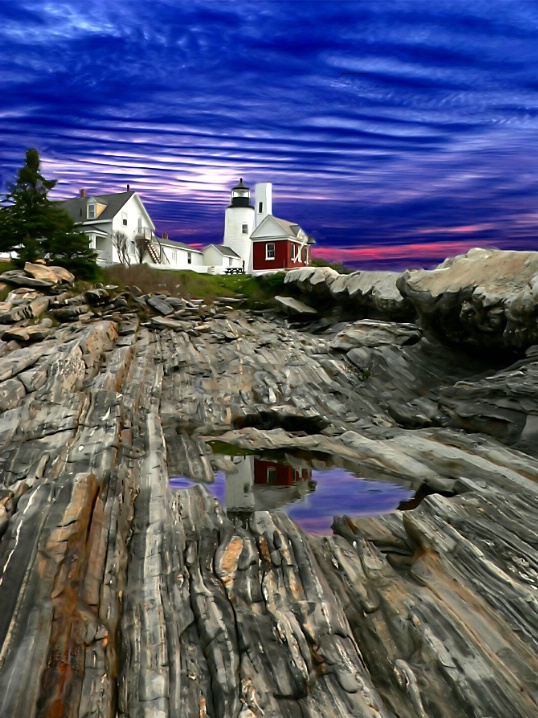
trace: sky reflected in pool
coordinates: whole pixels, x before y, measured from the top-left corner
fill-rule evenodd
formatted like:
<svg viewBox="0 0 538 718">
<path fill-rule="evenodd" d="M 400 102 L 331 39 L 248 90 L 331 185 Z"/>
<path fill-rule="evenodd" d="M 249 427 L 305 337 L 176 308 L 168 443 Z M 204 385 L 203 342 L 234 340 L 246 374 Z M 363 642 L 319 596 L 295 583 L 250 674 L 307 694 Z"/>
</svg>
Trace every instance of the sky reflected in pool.
<svg viewBox="0 0 538 718">
<path fill-rule="evenodd" d="M 414 491 L 405 486 L 391 483 L 363 479 L 346 470 L 338 468 L 319 470 L 305 468 L 304 464 L 299 467 L 254 456 L 230 457 L 230 470 L 217 472 L 215 483 L 204 486 L 217 497 L 229 515 L 244 515 L 257 510 L 284 510 L 304 531 L 323 535 L 330 534 L 333 517 L 344 514 L 354 518 L 378 515 L 396 510 L 400 503 L 414 497 Z M 194 482 L 184 477 L 175 477 L 170 480 L 170 489 L 183 489 L 193 486 Z"/>
</svg>

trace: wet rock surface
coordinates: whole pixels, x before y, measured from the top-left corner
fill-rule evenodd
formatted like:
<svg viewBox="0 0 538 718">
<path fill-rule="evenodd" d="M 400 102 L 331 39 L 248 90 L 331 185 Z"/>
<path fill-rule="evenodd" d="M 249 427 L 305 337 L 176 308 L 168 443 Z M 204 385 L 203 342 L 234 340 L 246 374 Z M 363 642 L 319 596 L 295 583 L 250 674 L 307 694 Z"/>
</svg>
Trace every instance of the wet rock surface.
<svg viewBox="0 0 538 718">
<path fill-rule="evenodd" d="M 537 660 L 538 572 L 537 351 L 531 348 L 502 365 L 425 337 L 416 326 L 391 322 L 349 322 L 314 334 L 304 325 L 299 333 L 283 318 L 251 314 L 224 298 L 213 307 L 180 297 L 153 297 L 109 287 L 92 296 L 19 289 L 10 292 L 1 311 L 23 310 L 17 319 L 0 327 L 0 716 L 208 716 L 371 717 L 536 716 L 538 709 Z M 215 480 L 211 444 L 217 440 L 238 451 L 280 450 L 307 454 L 379 480 L 397 480 L 427 496 L 415 509 L 369 519 L 335 517 L 332 536 L 308 535 L 279 511 L 255 511 L 245 518 L 229 515 L 203 485 Z M 173 475 L 189 476 L 201 486 L 171 492 L 168 481 Z"/>
</svg>

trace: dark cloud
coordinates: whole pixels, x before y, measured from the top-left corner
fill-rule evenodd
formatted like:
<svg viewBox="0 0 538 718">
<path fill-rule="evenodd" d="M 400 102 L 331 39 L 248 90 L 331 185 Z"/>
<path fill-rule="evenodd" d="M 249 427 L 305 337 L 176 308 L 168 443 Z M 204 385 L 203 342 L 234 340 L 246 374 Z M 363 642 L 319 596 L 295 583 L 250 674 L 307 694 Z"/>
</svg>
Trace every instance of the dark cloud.
<svg viewBox="0 0 538 718">
<path fill-rule="evenodd" d="M 301 222 L 324 249 L 424 245 L 425 251 L 453 240 L 454 227 L 469 232 L 469 240 L 525 247 L 537 231 L 538 172 L 532 158 L 538 154 L 537 116 L 538 6 L 528 0 L 387 0 L 381 3 L 359 0 L 225 4 L 212 0 L 193 0 L 189 4 L 162 0 L 90 0 L 84 4 L 72 0 L 20 0 L 16 3 L 0 3 L 0 128 L 2 189 L 11 180 L 29 145 L 40 149 L 47 174 L 59 179 L 57 196 L 70 197 L 83 185 L 95 193 L 115 191 L 128 182 L 141 192 L 159 228 L 186 242 L 220 241 L 229 189 L 241 175 L 249 180 L 274 182 L 274 213 Z"/>
</svg>

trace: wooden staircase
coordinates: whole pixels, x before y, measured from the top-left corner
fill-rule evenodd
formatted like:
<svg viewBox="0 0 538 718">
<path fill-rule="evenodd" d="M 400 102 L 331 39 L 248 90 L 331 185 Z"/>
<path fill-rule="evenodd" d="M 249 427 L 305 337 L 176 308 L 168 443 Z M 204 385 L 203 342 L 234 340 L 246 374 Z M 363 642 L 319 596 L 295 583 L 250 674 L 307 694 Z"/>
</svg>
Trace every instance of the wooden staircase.
<svg viewBox="0 0 538 718">
<path fill-rule="evenodd" d="M 165 255 L 162 252 L 158 242 L 156 242 L 150 231 L 145 228 L 139 230 L 136 236 L 136 242 L 143 248 L 144 252 L 148 254 L 153 264 L 162 264 L 166 259 Z"/>
</svg>

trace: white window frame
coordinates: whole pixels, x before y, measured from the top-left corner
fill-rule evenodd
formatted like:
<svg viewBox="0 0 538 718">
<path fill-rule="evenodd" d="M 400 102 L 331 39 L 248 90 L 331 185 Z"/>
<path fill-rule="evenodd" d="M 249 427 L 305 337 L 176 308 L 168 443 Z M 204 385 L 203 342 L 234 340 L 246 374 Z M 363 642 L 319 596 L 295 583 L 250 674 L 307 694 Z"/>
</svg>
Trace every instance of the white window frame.
<svg viewBox="0 0 538 718">
<path fill-rule="evenodd" d="M 233 260 L 232 257 L 229 257 L 228 260 L 228 266 L 231 267 L 232 267 Z"/>
<path fill-rule="evenodd" d="M 96 204 L 94 203 L 90 203 L 89 205 L 88 203 L 87 214 L 87 218 L 91 220 L 95 219 L 96 217 Z"/>
<path fill-rule="evenodd" d="M 187 254 L 187 262 L 188 264 L 192 264 L 192 254 L 193 253 L 189 252 Z"/>
<path fill-rule="evenodd" d="M 248 234 L 248 224 L 242 224 L 242 234 Z"/>
<path fill-rule="evenodd" d="M 128 222 L 128 217 L 127 212 L 122 212 L 122 224 L 123 226 L 127 226 Z"/>
<path fill-rule="evenodd" d="M 276 258 L 276 247 L 275 243 L 267 243 L 265 246 L 265 259 L 268 260 L 275 260 Z M 270 250 L 272 251 L 272 255 L 271 257 Z"/>
</svg>

